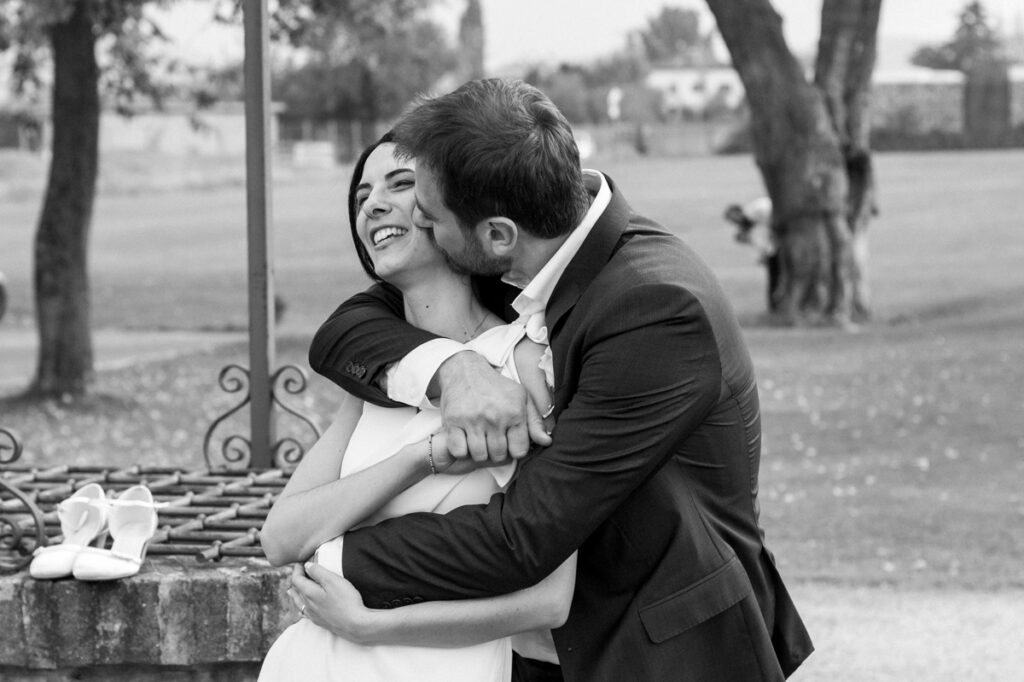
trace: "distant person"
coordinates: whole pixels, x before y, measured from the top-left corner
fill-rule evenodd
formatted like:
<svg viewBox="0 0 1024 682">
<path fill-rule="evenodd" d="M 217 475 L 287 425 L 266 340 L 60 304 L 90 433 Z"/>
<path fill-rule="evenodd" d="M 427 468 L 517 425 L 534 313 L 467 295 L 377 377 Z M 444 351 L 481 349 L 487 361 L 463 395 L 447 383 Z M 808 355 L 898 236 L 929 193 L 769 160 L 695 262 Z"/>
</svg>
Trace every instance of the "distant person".
<svg viewBox="0 0 1024 682">
<path fill-rule="evenodd" d="M 364 399 L 381 404 L 422 404 L 426 396 L 439 397 L 448 449 L 454 456 L 498 463 L 519 459 L 517 472 L 508 487 L 485 504 L 466 504 L 445 514 L 408 514 L 347 532 L 340 552 L 344 575 L 370 608 L 404 611 L 409 601 L 462 600 L 505 594 L 536 583 L 578 550 L 575 589 L 567 622 L 553 632 L 559 667 L 516 665 L 513 680 L 567 680 L 571 682 L 783 680 L 814 648 L 763 539 L 757 494 L 761 433 L 757 383 L 740 326 L 713 273 L 677 236 L 634 212 L 610 177 L 582 169 L 570 124 L 548 97 L 525 82 L 489 79 L 470 82 L 409 111 L 394 127 L 399 153 L 416 160 L 416 227 L 429 232 L 456 268 L 478 275 L 498 275 L 519 290 L 507 298 L 535 340 L 548 346 L 541 360 L 554 390 L 549 410 L 557 422 L 551 435 L 534 432 L 537 413 L 521 385 L 502 376 L 473 353 L 406 323 L 400 294 L 378 285 L 342 304 L 316 334 L 310 352 L 311 367 Z M 336 576 L 314 574 L 315 586 L 299 573 L 296 580 L 329 630 L 336 603 L 351 601 L 351 587 Z M 529 434 L 539 446 L 528 456 Z"/>
<path fill-rule="evenodd" d="M 757 254 L 758 262 L 765 267 L 767 278 L 767 292 L 766 299 L 768 311 L 772 313 L 777 312 L 780 292 L 777 290 L 780 276 L 780 260 L 777 241 L 772 225 L 772 203 L 769 197 L 758 197 L 742 205 L 734 203 L 728 207 L 723 217 L 737 228 L 735 236 L 736 241 L 751 246 Z"/>
</svg>

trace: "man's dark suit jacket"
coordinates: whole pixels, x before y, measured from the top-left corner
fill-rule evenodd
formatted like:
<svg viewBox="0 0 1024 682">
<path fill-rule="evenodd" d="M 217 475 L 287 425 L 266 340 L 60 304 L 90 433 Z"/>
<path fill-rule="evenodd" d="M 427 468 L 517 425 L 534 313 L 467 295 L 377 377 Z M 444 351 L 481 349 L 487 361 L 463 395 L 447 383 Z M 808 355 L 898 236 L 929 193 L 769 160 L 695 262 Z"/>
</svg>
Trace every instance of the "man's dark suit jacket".
<svg viewBox="0 0 1024 682">
<path fill-rule="evenodd" d="M 751 361 L 736 320 L 712 273 L 685 244 L 651 221 L 634 214 L 613 184 L 613 199 L 556 286 L 546 312 L 554 363 L 555 443 L 523 463 L 507 492 L 482 505 L 461 507 L 446 515 L 414 514 L 347 533 L 342 569 L 372 608 L 391 608 L 418 601 L 488 596 L 522 588 L 539 581 L 579 548 L 576 589 L 568 622 L 553 633 L 566 680 L 583 682 L 637 680 L 779 680 L 789 675 L 814 648 L 762 540 L 756 499 L 761 437 L 757 390 Z M 431 336 L 416 330 L 400 331 L 394 317 L 401 304 L 378 289 L 365 293 L 340 308 L 317 333 L 309 355 L 312 367 L 354 393 L 378 399 L 368 382 L 381 368 Z"/>
</svg>

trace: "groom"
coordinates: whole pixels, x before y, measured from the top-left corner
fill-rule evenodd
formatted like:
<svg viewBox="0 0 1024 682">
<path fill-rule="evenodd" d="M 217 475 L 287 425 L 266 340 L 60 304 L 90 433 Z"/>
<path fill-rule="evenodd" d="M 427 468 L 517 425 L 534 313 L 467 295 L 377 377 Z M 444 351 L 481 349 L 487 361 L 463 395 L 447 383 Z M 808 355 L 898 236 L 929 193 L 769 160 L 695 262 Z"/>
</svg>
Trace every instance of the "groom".
<svg viewBox="0 0 1024 682">
<path fill-rule="evenodd" d="M 395 127 L 398 149 L 416 159 L 416 223 L 429 230 L 457 269 L 496 276 L 522 290 L 512 305 L 535 339 L 549 344 L 555 432 L 534 436 L 546 446 L 522 460 L 509 490 L 483 505 L 461 507 L 446 515 L 414 514 L 351 532 L 344 537 L 343 570 L 371 608 L 391 608 L 418 601 L 479 597 L 510 592 L 537 582 L 579 549 L 576 589 L 569 620 L 553 634 L 566 681 L 667 680 L 780 680 L 792 673 L 814 648 L 764 544 L 758 522 L 759 406 L 752 365 L 735 318 L 712 273 L 688 247 L 655 223 L 632 212 L 618 188 L 603 174 L 581 170 L 570 126 L 554 105 L 537 89 L 517 81 L 479 80 L 413 108 Z M 410 327 L 399 319 L 402 303 L 377 286 L 343 304 L 318 331 L 310 352 L 310 365 L 348 390 L 378 403 L 389 400 L 376 387 L 386 382 L 392 398 L 415 404 L 426 395 L 439 395 L 454 454 L 498 461 L 527 454 L 530 409 L 520 386 L 503 379 L 463 347 Z"/>
</svg>

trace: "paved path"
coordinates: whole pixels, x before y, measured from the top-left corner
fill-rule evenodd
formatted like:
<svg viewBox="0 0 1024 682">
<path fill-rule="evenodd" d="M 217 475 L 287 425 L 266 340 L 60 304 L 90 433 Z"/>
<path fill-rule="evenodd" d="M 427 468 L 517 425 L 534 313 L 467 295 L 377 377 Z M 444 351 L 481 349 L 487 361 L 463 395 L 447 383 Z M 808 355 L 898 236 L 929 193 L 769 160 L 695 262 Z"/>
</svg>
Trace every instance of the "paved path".
<svg viewBox="0 0 1024 682">
<path fill-rule="evenodd" d="M 212 347 L 226 342 L 245 341 L 246 333 L 238 332 L 139 331 L 117 330 L 96 330 L 93 335 L 96 371 L 114 369 L 136 363 L 166 358 L 185 353 Z M 14 391 L 27 385 L 35 368 L 38 341 L 35 329 L 24 327 L 9 327 L 0 323 L 0 394 Z"/>
<path fill-rule="evenodd" d="M 1024 590 L 978 593 L 956 590 L 928 591 L 896 591 L 890 588 L 845 587 L 813 584 L 793 585 L 792 595 L 810 631 L 817 650 L 791 678 L 790 682 L 917 682 L 995 682 L 1024 680 Z"/>
</svg>

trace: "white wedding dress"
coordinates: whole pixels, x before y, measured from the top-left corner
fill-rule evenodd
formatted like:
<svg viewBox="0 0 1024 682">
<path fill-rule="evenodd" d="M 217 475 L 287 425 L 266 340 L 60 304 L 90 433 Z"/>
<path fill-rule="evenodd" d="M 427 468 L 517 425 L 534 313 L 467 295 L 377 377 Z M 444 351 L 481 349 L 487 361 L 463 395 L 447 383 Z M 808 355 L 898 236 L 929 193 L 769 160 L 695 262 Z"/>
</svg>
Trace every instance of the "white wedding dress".
<svg viewBox="0 0 1024 682">
<path fill-rule="evenodd" d="M 507 682 L 511 676 L 511 645 L 509 637 L 461 648 L 436 648 L 392 645 L 364 646 L 347 641 L 303 618 L 288 628 L 272 646 L 261 669 L 259 682 Z M 413 408 L 385 408 L 365 403 L 362 414 L 346 448 L 341 469 L 342 477 L 368 467 L 395 452 L 403 445 L 424 439 L 441 428 L 440 414 L 435 410 L 418 411 Z M 462 476 L 433 475 L 404 491 L 365 521 L 363 525 L 371 525 L 383 519 L 420 511 L 443 513 L 462 505 L 485 502 L 508 483 L 516 465 L 477 470 Z M 525 334 L 524 325 L 516 323 L 492 328 L 466 344 L 511 378 L 519 380 L 512 351 Z M 319 564 L 341 574 L 341 552 L 337 539 L 322 544 L 315 556 Z"/>
</svg>

